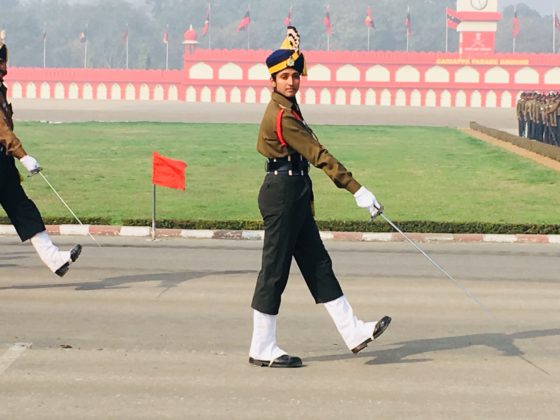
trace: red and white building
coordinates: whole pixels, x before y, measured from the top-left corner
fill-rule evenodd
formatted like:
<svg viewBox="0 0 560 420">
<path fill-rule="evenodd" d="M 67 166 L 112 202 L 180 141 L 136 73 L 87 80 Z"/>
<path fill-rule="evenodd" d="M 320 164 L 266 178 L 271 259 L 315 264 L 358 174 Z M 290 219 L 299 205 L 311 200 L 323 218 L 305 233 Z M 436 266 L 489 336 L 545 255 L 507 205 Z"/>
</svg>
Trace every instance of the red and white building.
<svg viewBox="0 0 560 420">
<path fill-rule="evenodd" d="M 497 0 L 458 0 L 457 13 L 462 20 L 457 29 L 460 33 L 459 53 L 355 51 L 304 51 L 308 65 L 308 75 L 298 95 L 301 103 L 331 105 L 448 107 L 514 107 L 521 92 L 530 90 L 547 91 L 560 89 L 560 54 L 494 54 L 494 39 L 497 21 L 501 18 L 497 8 Z M 191 39 L 185 47 L 183 70 L 140 70 L 11 68 L 7 83 L 13 98 L 106 100 L 131 101 L 167 101 L 245 103 L 267 103 L 270 97 L 269 75 L 264 60 L 271 51 L 257 50 L 222 50 L 194 48 Z"/>
</svg>

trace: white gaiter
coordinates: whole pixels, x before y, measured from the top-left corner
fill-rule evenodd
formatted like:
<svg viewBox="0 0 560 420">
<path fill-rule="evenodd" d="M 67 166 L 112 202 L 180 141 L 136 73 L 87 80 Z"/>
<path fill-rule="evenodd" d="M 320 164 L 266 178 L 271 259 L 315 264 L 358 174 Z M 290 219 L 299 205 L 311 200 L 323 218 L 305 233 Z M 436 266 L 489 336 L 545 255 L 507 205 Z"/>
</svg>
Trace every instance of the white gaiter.
<svg viewBox="0 0 560 420">
<path fill-rule="evenodd" d="M 256 310 L 253 310 L 253 331 L 249 356 L 257 360 L 271 361 L 287 353 L 276 345 L 276 323 L 277 315 L 271 315 L 262 313 Z"/>
<path fill-rule="evenodd" d="M 54 245 L 46 231 L 39 232 L 31 238 L 31 242 L 42 261 L 46 264 L 51 271 L 54 272 L 64 265 L 65 263 L 70 261 L 70 251 L 61 251 Z"/>
<path fill-rule="evenodd" d="M 360 320 L 353 314 L 353 310 L 345 296 L 340 296 L 342 297 L 326 303 L 324 305 L 335 324 L 340 334 L 348 348 L 351 350 L 372 336 L 376 322 L 364 322 Z"/>
</svg>

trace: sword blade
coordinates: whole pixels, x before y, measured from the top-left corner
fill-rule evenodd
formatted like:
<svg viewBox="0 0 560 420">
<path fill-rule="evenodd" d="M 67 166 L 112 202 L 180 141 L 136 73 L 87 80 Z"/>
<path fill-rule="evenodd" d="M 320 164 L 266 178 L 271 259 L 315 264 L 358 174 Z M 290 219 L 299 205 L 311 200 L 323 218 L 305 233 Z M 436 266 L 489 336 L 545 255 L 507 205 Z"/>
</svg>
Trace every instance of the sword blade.
<svg viewBox="0 0 560 420">
<path fill-rule="evenodd" d="M 491 318 L 497 322 L 497 319 L 490 309 L 485 305 L 467 288 L 463 285 L 450 274 L 438 263 L 431 257 L 422 249 L 407 235 L 383 213 L 380 213 L 380 216 L 388 223 L 406 240 L 424 256 L 427 260 L 450 280 L 454 285 L 460 289 L 473 301 Z"/>
<path fill-rule="evenodd" d="M 83 224 L 73 211 L 48 180 L 44 174 L 40 171 L 38 172 L 47 184 L 63 204 L 69 211 L 78 222 L 79 224 L 83 226 Z M 92 240 L 96 243 L 98 247 L 102 247 L 101 246 L 92 235 L 88 231 L 88 234 Z"/>
</svg>

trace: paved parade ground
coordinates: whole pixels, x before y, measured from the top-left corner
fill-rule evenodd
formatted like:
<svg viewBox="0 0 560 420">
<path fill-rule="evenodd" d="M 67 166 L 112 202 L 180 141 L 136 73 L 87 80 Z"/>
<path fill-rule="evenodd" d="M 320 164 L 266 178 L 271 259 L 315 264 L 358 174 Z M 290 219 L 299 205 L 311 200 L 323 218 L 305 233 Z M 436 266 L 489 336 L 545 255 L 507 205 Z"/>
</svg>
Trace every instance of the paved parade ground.
<svg viewBox="0 0 560 420">
<path fill-rule="evenodd" d="M 345 292 L 359 317 L 373 319 L 389 313 L 394 320 L 387 332 L 356 357 L 345 348 L 323 306 L 314 304 L 295 265 L 284 298 L 278 325 L 279 344 L 286 350 L 303 358 L 305 367 L 296 370 L 259 368 L 247 364 L 251 325 L 250 300 L 260 262 L 261 241 L 163 239 L 155 242 L 141 238 L 98 237 L 100 248 L 88 237 L 57 236 L 56 241 L 68 247 L 79 241 L 85 245 L 81 259 L 62 280 L 46 271 L 29 244 L 22 245 L 15 236 L 0 237 L 0 419 L 39 419 L 111 418 L 116 419 L 195 418 L 211 419 L 470 418 L 558 418 L 560 328 L 558 306 L 560 299 L 560 244 L 499 244 L 473 243 L 421 244 L 427 251 L 491 311 L 490 316 L 406 243 L 326 242 Z"/>
</svg>

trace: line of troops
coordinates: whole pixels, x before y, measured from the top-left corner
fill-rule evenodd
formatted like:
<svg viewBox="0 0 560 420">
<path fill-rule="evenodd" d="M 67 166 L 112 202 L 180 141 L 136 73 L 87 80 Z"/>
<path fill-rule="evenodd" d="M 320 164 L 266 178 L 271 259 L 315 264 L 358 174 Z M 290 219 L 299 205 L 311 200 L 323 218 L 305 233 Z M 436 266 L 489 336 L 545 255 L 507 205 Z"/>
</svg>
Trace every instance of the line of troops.
<svg viewBox="0 0 560 420">
<path fill-rule="evenodd" d="M 546 93 L 540 92 L 523 92 L 520 96 L 516 107 L 519 126 L 519 136 L 553 145 L 560 146 L 560 92 L 550 92 Z"/>
</svg>

